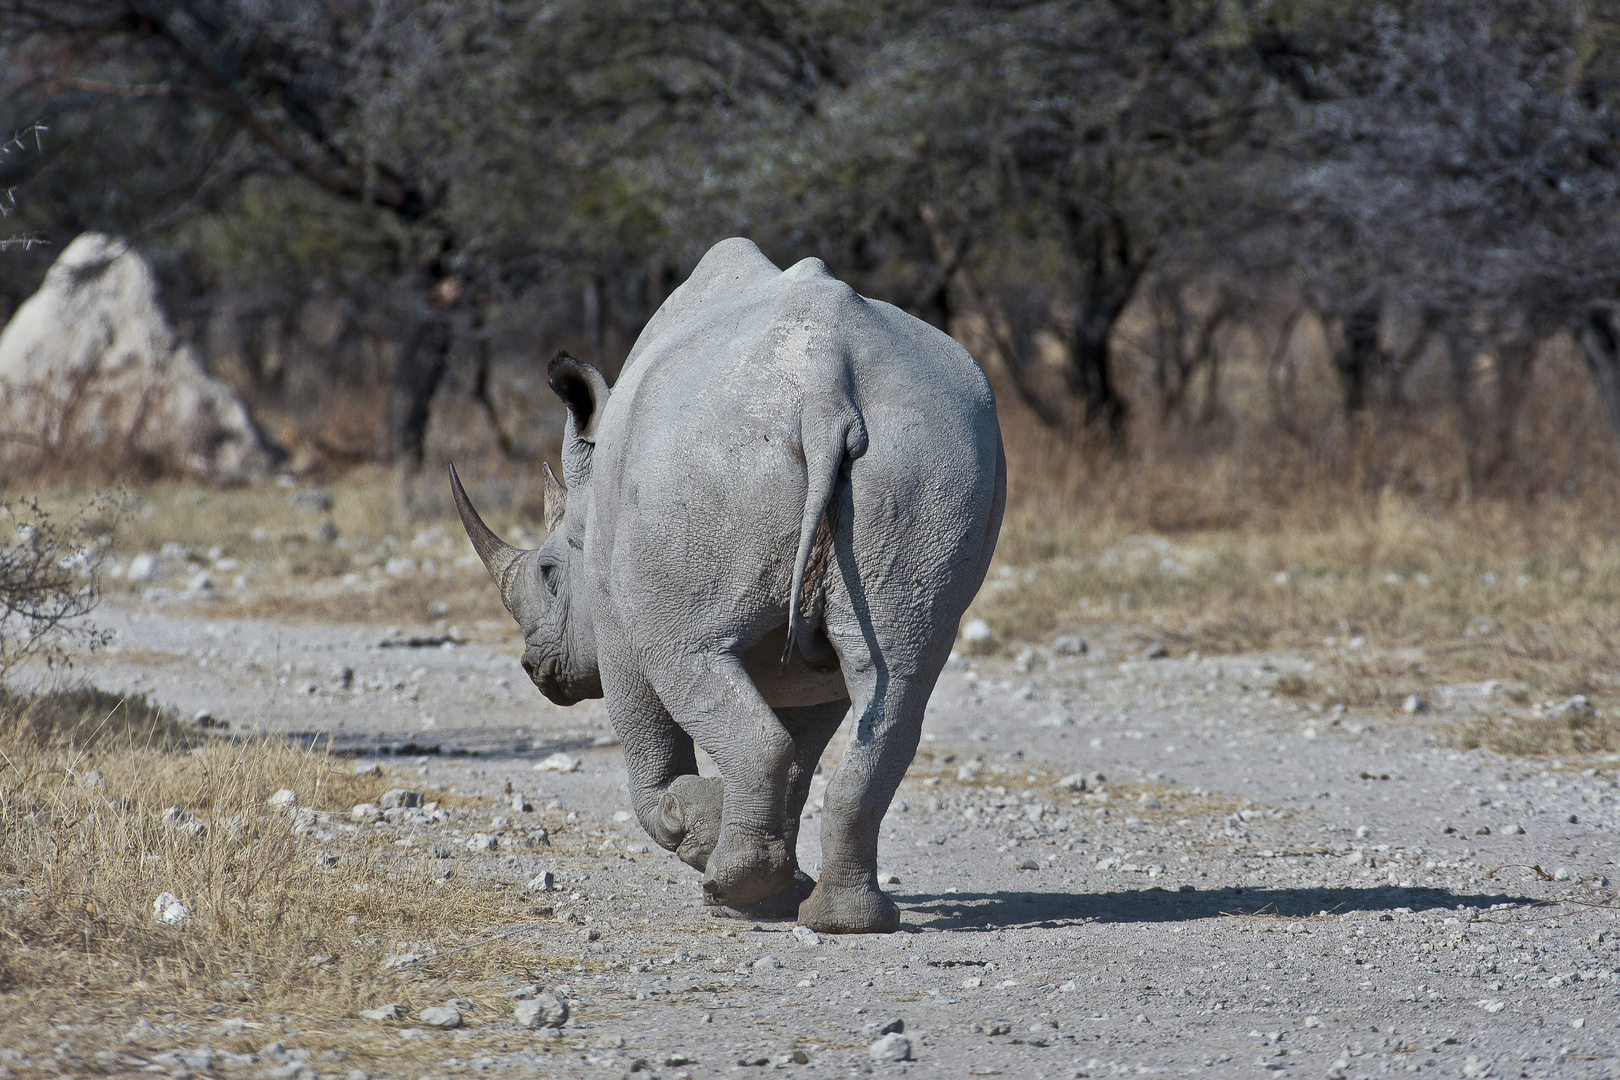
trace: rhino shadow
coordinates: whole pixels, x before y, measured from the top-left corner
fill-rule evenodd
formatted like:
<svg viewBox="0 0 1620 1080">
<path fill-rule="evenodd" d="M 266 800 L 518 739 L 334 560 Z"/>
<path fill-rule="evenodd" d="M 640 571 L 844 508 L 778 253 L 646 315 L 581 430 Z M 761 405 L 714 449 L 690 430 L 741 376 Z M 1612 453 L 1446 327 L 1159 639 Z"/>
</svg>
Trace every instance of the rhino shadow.
<svg viewBox="0 0 1620 1080">
<path fill-rule="evenodd" d="M 1175 923 L 1238 915 L 1298 918 L 1355 911 L 1384 912 L 1446 908 L 1467 916 L 1499 904 L 1542 904 L 1546 900 L 1503 894 L 1461 894 L 1441 889 L 1336 888 L 1254 889 L 1244 887 L 1175 892 L 1156 888 L 1098 893 L 1058 893 L 1015 890 L 974 893 L 896 895 L 895 899 L 913 916 L 933 916 L 925 925 L 942 930 L 980 931 L 1019 927 L 1054 927 L 1073 922 L 1132 923 Z"/>
</svg>

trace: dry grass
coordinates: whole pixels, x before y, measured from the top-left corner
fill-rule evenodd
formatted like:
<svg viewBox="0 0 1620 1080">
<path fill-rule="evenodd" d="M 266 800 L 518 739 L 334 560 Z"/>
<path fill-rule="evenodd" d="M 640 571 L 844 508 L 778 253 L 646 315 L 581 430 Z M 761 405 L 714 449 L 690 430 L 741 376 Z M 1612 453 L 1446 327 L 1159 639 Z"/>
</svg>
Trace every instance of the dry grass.
<svg viewBox="0 0 1620 1080">
<path fill-rule="evenodd" d="M 119 725 L 105 721 L 99 701 L 88 711 L 59 700 L 12 700 L 0 705 L 0 1006 L 10 1045 L 21 1045 L 57 1022 L 81 1025 L 75 1052 L 90 1054 L 100 1024 L 111 1066 L 123 1064 L 115 1034 L 138 1015 L 204 1024 L 230 1015 L 261 1023 L 291 1016 L 339 1022 L 365 1008 L 395 1000 L 414 1010 L 458 993 L 478 1003 L 485 1017 L 505 1016 L 510 1004 L 483 981 L 492 977 L 537 978 L 551 961 L 534 939 L 556 937 L 521 898 L 457 876 L 441 882 L 423 849 L 399 849 L 387 838 L 346 831 L 324 816 L 376 798 L 398 779 L 353 775 L 352 764 L 283 741 L 210 739 L 183 751 L 156 748 L 150 736 L 163 725 L 160 717 Z M 400 975 L 383 962 L 406 942 L 435 941 L 442 953 Z M 266 797 L 284 786 L 296 791 L 301 806 L 323 812 L 310 833 L 290 814 L 269 809 Z M 250 1031 L 235 1037 L 175 1036 L 174 1044 L 245 1052 L 270 1038 Z M 328 1044 L 354 1048 L 362 1067 L 401 1065 L 411 1051 L 379 1044 L 368 1061 L 351 1037 L 334 1030 Z M 153 901 L 162 892 L 172 893 L 191 909 L 181 925 L 165 925 L 154 919 Z M 203 826 L 200 836 L 163 821 L 170 806 L 181 806 Z"/>
<path fill-rule="evenodd" d="M 1073 632 L 1128 655 L 1156 642 L 1177 656 L 1277 649 L 1303 651 L 1316 661 L 1313 679 L 1287 678 L 1271 689 L 1284 696 L 1383 710 L 1398 709 L 1409 694 L 1432 699 L 1440 687 L 1493 680 L 1499 685 L 1481 708 L 1516 721 L 1534 719 L 1534 707 L 1585 694 L 1609 714 L 1620 709 L 1620 519 L 1601 488 L 1538 504 L 1477 501 L 1441 507 L 1389 491 L 1368 494 L 1324 476 L 1275 505 L 1259 497 L 1233 502 L 1234 484 L 1219 461 L 1205 467 L 1133 461 L 1100 462 L 1055 445 L 1023 446 L 1013 437 L 1014 493 L 991 576 L 969 613 L 988 621 L 998 641 L 1013 643 Z M 1516 754 L 1572 749 L 1620 750 L 1613 726 L 1603 723 L 1573 734 L 1526 722 L 1511 739 L 1492 735 L 1489 744 Z M 1173 531 L 1145 526 L 1167 500 L 1181 505 L 1183 525 Z"/>
</svg>

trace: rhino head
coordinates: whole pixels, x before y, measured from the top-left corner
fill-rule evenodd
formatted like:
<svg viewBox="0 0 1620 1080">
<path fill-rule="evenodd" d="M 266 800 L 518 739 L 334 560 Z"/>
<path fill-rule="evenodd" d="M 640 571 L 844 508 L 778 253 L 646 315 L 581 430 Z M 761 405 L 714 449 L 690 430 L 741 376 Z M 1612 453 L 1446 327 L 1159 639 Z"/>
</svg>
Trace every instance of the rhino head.
<svg viewBox="0 0 1620 1080">
<path fill-rule="evenodd" d="M 521 664 L 539 690 L 555 704 L 566 705 L 603 696 L 593 622 L 584 599 L 584 533 L 597 419 L 611 392 L 597 369 L 560 352 L 548 369 L 549 384 L 568 408 L 562 456 L 565 485 L 558 482 L 548 463 L 543 466 L 545 524 L 549 535 L 539 548 L 525 551 L 507 544 L 486 525 L 468 499 L 453 465 L 449 469 L 453 498 L 467 535 L 501 593 L 504 605 L 520 625 L 526 642 Z"/>
</svg>

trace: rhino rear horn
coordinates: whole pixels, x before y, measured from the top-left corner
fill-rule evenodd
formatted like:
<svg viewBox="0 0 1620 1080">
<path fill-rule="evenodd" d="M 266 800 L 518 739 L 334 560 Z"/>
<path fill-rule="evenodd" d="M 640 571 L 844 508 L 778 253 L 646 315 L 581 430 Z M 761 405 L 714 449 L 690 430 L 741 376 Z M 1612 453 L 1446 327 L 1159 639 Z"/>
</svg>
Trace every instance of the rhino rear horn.
<svg viewBox="0 0 1620 1080">
<path fill-rule="evenodd" d="M 562 522 L 566 506 L 567 490 L 557 479 L 548 463 L 543 463 L 543 488 L 544 522 L 548 533 L 554 531 Z"/>
<path fill-rule="evenodd" d="M 509 572 L 524 553 L 523 549 L 516 548 L 503 541 L 487 526 L 471 503 L 460 481 L 454 465 L 449 464 L 449 477 L 456 509 L 470 541 L 493 580 L 500 589 L 504 601 L 509 610 L 513 610 L 516 598 L 510 594 Z"/>
</svg>

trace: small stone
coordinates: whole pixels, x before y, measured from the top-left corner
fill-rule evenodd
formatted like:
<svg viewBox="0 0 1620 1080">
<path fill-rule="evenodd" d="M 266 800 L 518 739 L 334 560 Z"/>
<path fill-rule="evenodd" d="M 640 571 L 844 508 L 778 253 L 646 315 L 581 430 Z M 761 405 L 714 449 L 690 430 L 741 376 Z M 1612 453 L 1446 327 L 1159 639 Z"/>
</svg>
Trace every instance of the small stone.
<svg viewBox="0 0 1620 1080">
<path fill-rule="evenodd" d="M 1012 1031 L 1012 1023 L 1008 1020 L 1002 1019 L 989 1022 L 986 1028 L 986 1033 L 992 1036 L 996 1036 L 1008 1034 Z"/>
<path fill-rule="evenodd" d="M 792 934 L 797 941 L 806 947 L 815 947 L 821 945 L 821 938 L 814 930 L 807 926 L 800 925 L 793 928 Z"/>
<path fill-rule="evenodd" d="M 399 1003 L 390 1003 L 380 1007 L 361 1011 L 359 1015 L 363 1019 L 375 1021 L 391 1020 L 404 1018 L 407 1014 L 405 1006 Z"/>
<path fill-rule="evenodd" d="M 322 488 L 306 488 L 291 493 L 288 497 L 288 504 L 292 509 L 309 512 L 323 512 L 330 509 L 332 505 L 332 498 L 329 492 Z"/>
<path fill-rule="evenodd" d="M 873 1060 L 883 1062 L 895 1062 L 911 1060 L 911 1043 L 907 1036 L 898 1032 L 883 1035 L 869 1047 L 868 1054 Z"/>
<path fill-rule="evenodd" d="M 1491 830 L 1488 826 L 1482 825 L 1474 829 L 1474 835 L 1482 836 L 1491 834 Z"/>
<path fill-rule="evenodd" d="M 131 560 L 126 575 L 127 580 L 138 583 L 142 583 L 155 579 L 157 572 L 157 562 L 152 555 L 143 553 L 136 556 Z"/>
<path fill-rule="evenodd" d="M 565 773 L 571 773 L 579 770 L 581 766 L 580 761 L 563 752 L 557 752 L 538 762 L 533 767 L 533 771 Z"/>
<path fill-rule="evenodd" d="M 200 571 L 188 581 L 185 591 L 192 594 L 207 593 L 214 589 L 214 583 L 211 575 L 206 571 Z"/>
<path fill-rule="evenodd" d="M 895 1017 L 871 1022 L 862 1027 L 862 1038 L 875 1039 L 886 1034 L 903 1032 L 905 1026 L 902 1018 Z"/>
<path fill-rule="evenodd" d="M 1084 792 L 1087 786 L 1084 776 L 1078 772 L 1064 777 L 1058 783 L 1058 787 L 1064 791 L 1075 792 Z"/>
<path fill-rule="evenodd" d="M 957 769 L 957 781 L 970 782 L 976 780 L 983 767 L 983 763 L 975 760 L 964 763 Z"/>
<path fill-rule="evenodd" d="M 528 834 L 526 838 L 526 842 L 528 846 L 550 846 L 549 833 L 544 829 L 537 829 Z"/>
<path fill-rule="evenodd" d="M 282 788 L 277 791 L 266 800 L 270 808 L 286 810 L 298 806 L 298 799 L 296 794 L 292 789 Z"/>
<path fill-rule="evenodd" d="M 756 971 L 763 971 L 780 969 L 783 965 L 779 959 L 772 955 L 767 954 L 759 957 L 752 962 L 751 967 Z"/>
<path fill-rule="evenodd" d="M 551 1028 L 560 1028 L 565 1024 L 569 1016 L 569 1010 L 565 1001 L 551 993 L 537 993 L 533 998 L 519 1001 L 514 1007 L 514 1018 L 520 1027 L 528 1029 Z"/>
<path fill-rule="evenodd" d="M 212 1046 L 204 1044 L 191 1051 L 182 1053 L 179 1060 L 187 1067 L 195 1071 L 204 1072 L 212 1068 L 216 1059 L 216 1052 Z"/>
<path fill-rule="evenodd" d="M 1034 858 L 1026 857 L 1019 860 L 1016 864 L 1017 870 L 1036 871 L 1040 870 L 1040 864 Z"/>
<path fill-rule="evenodd" d="M 1170 654 L 1168 649 L 1163 643 L 1154 643 L 1146 648 L 1142 655 L 1144 660 L 1155 660 L 1167 658 Z"/>
<path fill-rule="evenodd" d="M 484 852 L 499 849 L 499 836 L 483 833 L 475 833 L 466 843 L 467 850 L 474 852 Z"/>
<path fill-rule="evenodd" d="M 1408 714 L 1415 714 L 1421 712 L 1426 711 L 1428 707 L 1426 702 L 1419 695 L 1413 694 L 1406 697 L 1402 707 L 1404 712 Z"/>
<path fill-rule="evenodd" d="M 1059 635 L 1052 643 L 1053 652 L 1059 655 L 1071 656 L 1082 655 L 1088 652 L 1087 642 L 1082 638 L 1076 635 Z"/>
<path fill-rule="evenodd" d="M 1574 720 L 1591 719 L 1597 715 L 1597 711 L 1592 702 L 1583 695 L 1576 695 L 1563 702 L 1554 706 L 1546 712 L 1547 716 L 1557 719 Z"/>
<path fill-rule="evenodd" d="M 351 821 L 357 823 L 374 823 L 382 820 L 384 815 L 381 808 L 371 803 L 358 803 L 351 808 Z"/>
<path fill-rule="evenodd" d="M 332 543 L 338 539 L 339 531 L 333 522 L 329 519 L 324 519 L 311 529 L 310 539 L 317 543 Z"/>
<path fill-rule="evenodd" d="M 423 803 L 423 792 L 406 789 L 391 789 L 383 794 L 379 800 L 379 805 L 384 809 L 419 808 Z"/>
<path fill-rule="evenodd" d="M 1499 1013 L 1505 1009 L 1506 1003 L 1497 999 L 1481 999 L 1475 1003 L 1480 1008 L 1489 1013 Z"/>
<path fill-rule="evenodd" d="M 974 618 L 963 625 L 961 632 L 964 641 L 971 645 L 978 645 L 988 643 L 994 635 L 987 623 L 982 619 Z"/>
<path fill-rule="evenodd" d="M 325 869 L 329 869 L 336 866 L 339 861 L 339 857 L 336 853 L 329 849 L 323 849 L 315 858 L 314 863 L 317 868 Z"/>
<path fill-rule="evenodd" d="M 534 805 L 528 797 L 520 793 L 513 795 L 511 806 L 512 812 L 523 813 L 532 812 L 534 809 Z"/>
<path fill-rule="evenodd" d="M 189 908 L 170 892 L 163 892 L 158 895 L 152 905 L 154 920 L 167 925 L 178 925 L 184 923 L 189 917 Z"/>
<path fill-rule="evenodd" d="M 453 1006 L 445 1005 L 431 1006 L 420 1011 L 417 1016 L 419 1022 L 429 1026 L 444 1029 L 453 1029 L 461 1026 L 463 1019 L 461 1012 Z"/>
<path fill-rule="evenodd" d="M 1502 832 L 1507 835 L 1522 835 L 1525 831 L 1521 825 L 1515 824 L 1510 824 L 1503 827 Z"/>
<path fill-rule="evenodd" d="M 556 888 L 554 875 L 552 871 L 546 870 L 537 874 L 528 881 L 526 886 L 529 891 L 538 892 L 550 892 Z"/>
<path fill-rule="evenodd" d="M 384 774 L 381 765 L 375 762 L 363 762 L 355 764 L 352 774 L 355 778 L 366 777 L 378 778 Z"/>
<path fill-rule="evenodd" d="M 80 787 L 87 791 L 95 791 L 105 788 L 105 781 L 98 770 L 92 769 L 83 775 L 79 781 Z"/>
<path fill-rule="evenodd" d="M 886 872 L 880 872 L 877 876 L 877 881 L 879 885 L 893 885 L 900 884 L 901 879 L 897 874 Z"/>
</svg>

